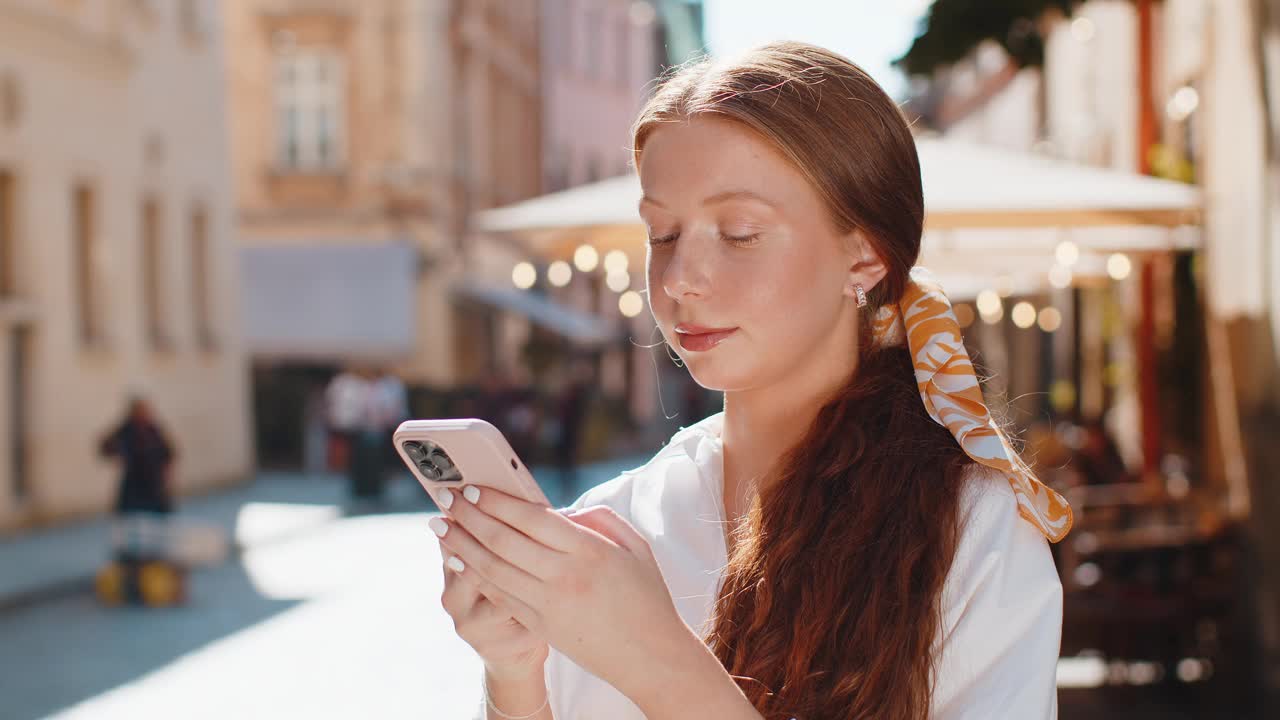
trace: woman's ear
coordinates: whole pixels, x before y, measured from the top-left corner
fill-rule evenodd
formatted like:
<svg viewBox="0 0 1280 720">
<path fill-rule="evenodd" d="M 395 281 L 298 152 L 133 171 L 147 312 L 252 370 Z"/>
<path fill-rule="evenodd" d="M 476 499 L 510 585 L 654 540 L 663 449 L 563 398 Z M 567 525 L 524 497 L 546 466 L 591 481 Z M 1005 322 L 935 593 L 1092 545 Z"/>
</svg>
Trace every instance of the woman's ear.
<svg viewBox="0 0 1280 720">
<path fill-rule="evenodd" d="M 845 294 L 851 297 L 855 295 L 854 287 L 860 284 L 865 292 L 870 292 L 883 278 L 888 273 L 886 265 L 862 231 L 854 229 L 845 239 L 846 247 L 852 248 L 847 258 L 848 275 L 845 286 Z"/>
</svg>

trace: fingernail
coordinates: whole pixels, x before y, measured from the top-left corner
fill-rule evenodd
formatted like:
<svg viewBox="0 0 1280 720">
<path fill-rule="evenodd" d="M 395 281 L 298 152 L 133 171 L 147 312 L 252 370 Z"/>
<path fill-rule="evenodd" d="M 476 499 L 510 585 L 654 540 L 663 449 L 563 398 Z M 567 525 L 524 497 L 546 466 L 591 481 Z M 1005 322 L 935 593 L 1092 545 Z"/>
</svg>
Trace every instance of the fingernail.
<svg viewBox="0 0 1280 720">
<path fill-rule="evenodd" d="M 437 497 L 437 501 L 443 509 L 449 509 L 453 503 L 453 496 L 450 490 L 445 489 L 440 492 Z"/>
<path fill-rule="evenodd" d="M 466 568 L 464 564 L 457 556 L 450 556 L 446 562 L 447 567 L 455 572 L 460 573 Z"/>
<path fill-rule="evenodd" d="M 448 530 L 448 524 L 441 518 L 437 517 L 433 517 L 428 520 L 428 524 L 431 530 L 439 537 L 444 537 Z"/>
<path fill-rule="evenodd" d="M 473 485 L 469 485 L 464 488 L 462 493 L 465 499 L 473 504 L 477 503 L 480 495 L 480 491 L 478 487 Z"/>
</svg>

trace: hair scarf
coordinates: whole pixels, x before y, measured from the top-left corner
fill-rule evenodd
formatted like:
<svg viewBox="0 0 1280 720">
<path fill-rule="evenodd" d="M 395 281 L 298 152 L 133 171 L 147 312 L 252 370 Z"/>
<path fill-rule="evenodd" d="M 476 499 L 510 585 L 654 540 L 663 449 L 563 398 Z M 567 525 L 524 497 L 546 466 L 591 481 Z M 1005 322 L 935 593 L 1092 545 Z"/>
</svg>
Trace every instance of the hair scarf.
<svg viewBox="0 0 1280 720">
<path fill-rule="evenodd" d="M 922 400 L 931 418 L 949 429 L 965 452 L 978 463 L 1002 471 L 1006 476 L 1016 496 L 1020 515 L 1039 529 L 1050 542 L 1057 542 L 1067 535 L 1073 525 L 1073 513 L 1065 498 L 1039 480 L 1013 450 L 1006 436 L 995 423 L 985 405 L 980 385 L 962 339 L 961 329 L 947 297 L 933 275 L 925 267 L 917 266 L 910 270 L 908 285 L 899 304 L 882 306 L 872 321 L 876 341 L 887 346 L 900 345 L 905 340 L 911 355 Z"/>
</svg>

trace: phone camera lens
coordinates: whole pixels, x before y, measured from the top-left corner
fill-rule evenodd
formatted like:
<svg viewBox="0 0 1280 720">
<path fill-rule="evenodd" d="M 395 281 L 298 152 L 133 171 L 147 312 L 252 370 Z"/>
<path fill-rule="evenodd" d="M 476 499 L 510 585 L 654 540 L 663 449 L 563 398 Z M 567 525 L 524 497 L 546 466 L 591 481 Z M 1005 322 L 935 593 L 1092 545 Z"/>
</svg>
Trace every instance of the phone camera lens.
<svg viewBox="0 0 1280 720">
<path fill-rule="evenodd" d="M 452 463 L 449 457 L 442 452 L 436 451 L 431 454 L 430 459 L 440 470 L 445 471 L 449 470 L 452 466 Z"/>
<path fill-rule="evenodd" d="M 461 477 L 448 455 L 443 449 L 433 444 L 427 444 L 417 441 L 406 441 L 403 446 L 404 451 L 411 461 L 418 469 L 424 478 L 433 482 L 457 480 Z"/>
<path fill-rule="evenodd" d="M 419 463 L 419 468 L 427 479 L 433 481 L 439 481 L 443 475 L 440 469 L 432 460 L 427 460 Z"/>
<path fill-rule="evenodd" d="M 415 441 L 409 441 L 403 444 L 406 452 L 413 461 L 418 464 L 427 459 L 429 453 L 422 443 Z"/>
</svg>

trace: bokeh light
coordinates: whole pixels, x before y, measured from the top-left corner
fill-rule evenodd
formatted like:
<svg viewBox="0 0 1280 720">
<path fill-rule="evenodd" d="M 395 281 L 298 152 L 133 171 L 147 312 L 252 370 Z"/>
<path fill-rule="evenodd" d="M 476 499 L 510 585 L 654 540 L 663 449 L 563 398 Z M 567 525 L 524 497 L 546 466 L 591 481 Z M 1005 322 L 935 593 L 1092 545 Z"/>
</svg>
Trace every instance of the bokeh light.
<svg viewBox="0 0 1280 720">
<path fill-rule="evenodd" d="M 1067 240 L 1059 243 L 1055 248 L 1055 258 L 1060 265 L 1070 268 L 1079 260 L 1079 251 L 1078 247 L 1074 242 Z"/>
<path fill-rule="evenodd" d="M 592 245 L 585 244 L 580 246 L 575 250 L 574 257 L 574 265 L 580 272 L 590 272 L 596 269 L 599 263 L 599 255 L 596 249 Z"/>
<path fill-rule="evenodd" d="M 1050 270 L 1048 274 L 1048 278 L 1051 285 L 1058 289 L 1064 289 L 1072 285 L 1073 275 L 1070 269 L 1060 264 L 1055 264 Z"/>
<path fill-rule="evenodd" d="M 626 291 L 619 296 L 618 306 L 621 313 L 628 318 L 633 318 L 640 314 L 644 308 L 644 302 L 640 294 L 634 291 Z"/>
<path fill-rule="evenodd" d="M 611 250 L 604 256 L 603 266 L 607 274 L 623 273 L 627 271 L 629 263 L 627 255 L 621 250 Z"/>
<path fill-rule="evenodd" d="M 548 269 L 547 274 L 548 281 L 553 285 L 557 287 L 563 287 L 569 284 L 572 278 L 572 269 L 569 264 L 561 260 L 558 260 L 551 263 Z"/>
<path fill-rule="evenodd" d="M 512 269 L 512 281 L 515 286 L 520 289 L 529 289 L 536 283 L 537 275 L 536 269 L 530 262 L 520 262 Z"/>
<path fill-rule="evenodd" d="M 1034 305 L 1027 301 L 1019 301 L 1013 308 L 1011 312 L 1011 318 L 1014 324 L 1019 328 L 1024 329 L 1029 328 L 1035 324 L 1037 314 Z"/>
<path fill-rule="evenodd" d="M 1059 329 L 1062 323 L 1062 316 L 1060 311 L 1054 307 L 1045 307 L 1040 310 L 1038 317 L 1038 322 L 1040 329 L 1046 332 L 1053 332 Z"/>
<path fill-rule="evenodd" d="M 1106 265 L 1108 275 L 1113 279 L 1118 281 L 1126 279 L 1131 274 L 1132 265 L 1128 256 L 1123 253 L 1114 253 L 1108 257 Z"/>
</svg>

